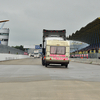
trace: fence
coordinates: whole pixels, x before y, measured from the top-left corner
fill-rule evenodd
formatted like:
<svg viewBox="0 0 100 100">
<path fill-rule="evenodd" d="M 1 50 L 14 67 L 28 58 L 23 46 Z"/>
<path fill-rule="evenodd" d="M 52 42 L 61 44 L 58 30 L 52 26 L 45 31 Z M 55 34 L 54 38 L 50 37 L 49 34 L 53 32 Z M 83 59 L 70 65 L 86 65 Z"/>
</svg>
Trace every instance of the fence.
<svg viewBox="0 0 100 100">
<path fill-rule="evenodd" d="M 75 53 L 69 55 L 71 56 L 69 57 L 74 58 L 100 58 L 100 53 L 93 53 L 81 54 L 73 54 Z"/>
</svg>

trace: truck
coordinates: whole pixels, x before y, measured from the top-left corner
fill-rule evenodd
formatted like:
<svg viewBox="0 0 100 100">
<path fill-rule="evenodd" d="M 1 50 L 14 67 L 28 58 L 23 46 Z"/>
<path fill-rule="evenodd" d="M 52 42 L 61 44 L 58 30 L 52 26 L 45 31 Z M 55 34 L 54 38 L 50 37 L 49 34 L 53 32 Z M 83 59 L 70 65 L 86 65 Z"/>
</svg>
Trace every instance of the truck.
<svg viewBox="0 0 100 100">
<path fill-rule="evenodd" d="M 66 30 L 49 30 L 43 29 L 43 40 L 41 45 L 40 43 L 40 47 L 42 47 L 42 65 L 46 67 L 50 64 L 58 64 L 65 65 L 66 69 L 67 68 L 69 63 L 70 49 L 70 45 L 69 41 L 66 41 Z"/>
<path fill-rule="evenodd" d="M 34 52 L 34 58 L 40 58 L 40 55 L 39 50 L 35 49 Z"/>
</svg>

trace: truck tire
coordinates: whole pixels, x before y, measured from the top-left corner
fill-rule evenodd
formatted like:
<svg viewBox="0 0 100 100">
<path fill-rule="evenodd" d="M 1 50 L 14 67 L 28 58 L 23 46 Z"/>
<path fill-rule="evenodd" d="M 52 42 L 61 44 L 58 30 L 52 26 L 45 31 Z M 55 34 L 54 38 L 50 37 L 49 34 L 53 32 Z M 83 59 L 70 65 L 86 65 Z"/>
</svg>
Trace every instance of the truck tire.
<svg viewBox="0 0 100 100">
<path fill-rule="evenodd" d="M 45 67 L 47 67 L 47 65 L 49 64 L 45 63 Z"/>
<path fill-rule="evenodd" d="M 42 62 L 43 67 L 45 64 L 43 59 Z"/>
<path fill-rule="evenodd" d="M 42 62 L 43 67 L 44 65 L 44 63 Z"/>
<path fill-rule="evenodd" d="M 68 68 L 68 64 L 66 64 L 65 67 Z"/>
</svg>

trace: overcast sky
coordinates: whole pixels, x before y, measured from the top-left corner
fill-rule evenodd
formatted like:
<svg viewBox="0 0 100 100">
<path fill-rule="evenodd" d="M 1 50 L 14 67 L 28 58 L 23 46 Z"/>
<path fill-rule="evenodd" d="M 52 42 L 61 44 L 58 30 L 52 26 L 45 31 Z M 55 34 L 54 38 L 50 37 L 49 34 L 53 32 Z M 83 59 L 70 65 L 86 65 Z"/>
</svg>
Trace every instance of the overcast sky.
<svg viewBox="0 0 100 100">
<path fill-rule="evenodd" d="M 49 29 L 53 30 L 57 29 L 59 30 L 66 29 L 66 36 L 68 36 L 77 31 L 75 30 L 80 30 L 80 28 L 85 26 L 89 23 L 94 20 L 98 17 L 100 17 L 100 10 L 99 12 L 100 6 L 100 0 L 0 0 L 0 20 L 4 20 L 7 19 L 10 21 L 6 23 L 4 27 L 5 29 L 5 27 L 10 29 L 9 38 L 9 46 L 22 45 L 31 45 L 38 44 L 42 43 L 42 34 L 43 29 Z"/>
</svg>

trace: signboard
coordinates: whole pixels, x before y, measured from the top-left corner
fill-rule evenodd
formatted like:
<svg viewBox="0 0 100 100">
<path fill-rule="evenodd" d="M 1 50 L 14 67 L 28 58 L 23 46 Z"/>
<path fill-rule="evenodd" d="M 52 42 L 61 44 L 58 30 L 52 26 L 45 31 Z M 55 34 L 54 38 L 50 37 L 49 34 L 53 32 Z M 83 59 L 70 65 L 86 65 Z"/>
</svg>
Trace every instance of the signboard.
<svg viewBox="0 0 100 100">
<path fill-rule="evenodd" d="M 35 49 L 41 49 L 40 46 L 41 45 L 35 45 Z"/>
<path fill-rule="evenodd" d="M 26 52 L 24 52 L 24 55 L 28 55 L 28 53 Z"/>
</svg>

